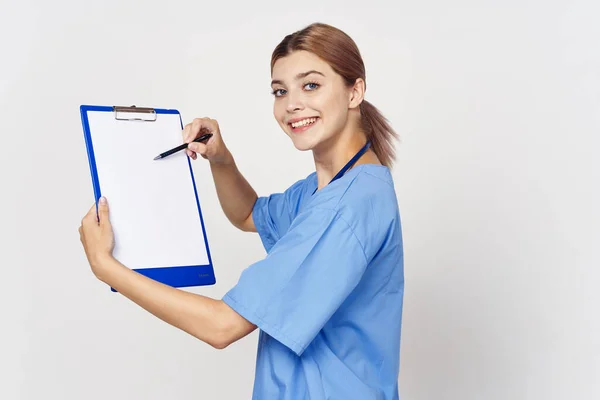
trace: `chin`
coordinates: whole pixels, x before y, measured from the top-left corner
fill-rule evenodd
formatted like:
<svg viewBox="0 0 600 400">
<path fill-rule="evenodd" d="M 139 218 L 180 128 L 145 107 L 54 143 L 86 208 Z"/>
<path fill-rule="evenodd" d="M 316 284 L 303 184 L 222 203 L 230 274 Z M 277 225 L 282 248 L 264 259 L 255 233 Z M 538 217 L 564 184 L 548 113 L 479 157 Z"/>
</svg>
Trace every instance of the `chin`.
<svg viewBox="0 0 600 400">
<path fill-rule="evenodd" d="M 306 151 L 311 150 L 314 148 L 314 144 L 311 142 L 304 140 L 296 140 L 292 139 L 292 141 L 296 149 L 300 151 Z"/>
<path fill-rule="evenodd" d="M 322 140 L 321 136 L 317 134 L 319 132 L 312 132 L 312 135 L 309 131 L 309 133 L 304 133 L 298 134 L 288 133 L 289 136 L 294 146 L 297 150 L 302 151 L 314 150 L 319 145 Z"/>
<path fill-rule="evenodd" d="M 281 126 L 285 133 L 291 140 L 294 146 L 297 150 L 302 151 L 314 150 L 323 141 L 325 133 L 323 129 L 320 125 L 321 121 L 320 120 L 316 123 L 319 125 L 314 126 L 304 131 L 297 133 L 292 132 L 290 127 L 285 125 L 282 122 Z"/>
</svg>

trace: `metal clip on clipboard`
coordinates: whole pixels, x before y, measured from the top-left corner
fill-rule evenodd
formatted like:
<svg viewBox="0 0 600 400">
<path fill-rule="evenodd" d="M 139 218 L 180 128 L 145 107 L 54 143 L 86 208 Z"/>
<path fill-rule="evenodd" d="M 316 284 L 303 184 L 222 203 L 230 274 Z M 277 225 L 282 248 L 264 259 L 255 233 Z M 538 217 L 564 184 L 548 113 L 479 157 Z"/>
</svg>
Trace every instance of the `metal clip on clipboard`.
<svg viewBox="0 0 600 400">
<path fill-rule="evenodd" d="M 157 118 L 157 114 L 154 108 L 141 107 L 137 107 L 133 105 L 129 107 L 125 106 L 113 106 L 114 115 L 116 120 L 129 121 L 135 121 L 154 122 Z M 127 117 L 119 116 L 123 114 L 129 113 L 130 114 L 134 114 Z"/>
</svg>

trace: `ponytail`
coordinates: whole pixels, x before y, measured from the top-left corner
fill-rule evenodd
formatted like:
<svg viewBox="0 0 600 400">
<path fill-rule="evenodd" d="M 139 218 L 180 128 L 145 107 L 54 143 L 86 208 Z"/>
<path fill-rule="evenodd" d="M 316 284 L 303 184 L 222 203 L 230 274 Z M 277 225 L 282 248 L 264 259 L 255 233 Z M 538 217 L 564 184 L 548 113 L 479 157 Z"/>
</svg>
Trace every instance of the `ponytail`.
<svg viewBox="0 0 600 400">
<path fill-rule="evenodd" d="M 373 150 L 383 165 L 391 168 L 395 158 L 394 140 L 398 140 L 398 135 L 390 125 L 388 121 L 374 105 L 364 99 L 360 106 L 362 128 L 371 144 Z"/>
</svg>

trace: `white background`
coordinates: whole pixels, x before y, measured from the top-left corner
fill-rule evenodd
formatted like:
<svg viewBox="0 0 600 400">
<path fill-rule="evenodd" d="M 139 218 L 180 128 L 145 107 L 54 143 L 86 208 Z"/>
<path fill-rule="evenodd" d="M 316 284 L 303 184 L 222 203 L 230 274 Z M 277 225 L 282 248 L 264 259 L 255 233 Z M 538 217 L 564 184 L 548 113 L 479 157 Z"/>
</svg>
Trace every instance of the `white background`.
<svg viewBox="0 0 600 400">
<path fill-rule="evenodd" d="M 406 287 L 401 354 L 400 390 L 402 399 L 600 399 L 600 338 L 599 205 L 600 85 L 600 7 L 596 1 L 490 1 L 334 2 L 52 1 L 2 0 L 0 15 L 0 83 L 2 284 L 0 290 L 0 399 L 249 399 L 252 390 L 257 332 L 220 352 L 159 320 L 97 281 L 89 269 L 76 230 L 94 199 L 79 112 L 79 104 L 155 106 L 180 109 L 185 122 L 204 115 L 218 120 L 224 137 L 242 172 L 261 196 L 281 190 L 313 171 L 311 154 L 297 152 L 273 119 L 269 69 L 270 53 L 285 35 L 318 20 L 344 29 L 358 43 L 367 67 L 367 99 L 380 108 L 402 137 L 394 171 L 405 237 Z M 265 255 L 258 237 L 232 228 L 221 211 L 206 160 L 194 164 L 218 284 L 189 290 L 218 298 L 234 284 L 244 268 Z"/>
</svg>

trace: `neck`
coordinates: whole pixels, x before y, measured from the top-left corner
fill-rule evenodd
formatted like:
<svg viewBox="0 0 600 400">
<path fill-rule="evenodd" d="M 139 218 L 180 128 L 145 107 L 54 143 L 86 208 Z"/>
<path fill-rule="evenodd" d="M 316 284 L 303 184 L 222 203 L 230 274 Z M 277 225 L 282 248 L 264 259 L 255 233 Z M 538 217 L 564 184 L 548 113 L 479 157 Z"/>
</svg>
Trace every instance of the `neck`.
<svg viewBox="0 0 600 400">
<path fill-rule="evenodd" d="M 320 189 L 328 184 L 331 180 L 344 166 L 366 143 L 366 137 L 364 133 L 356 134 L 355 132 L 351 134 L 342 134 L 335 137 L 326 142 L 321 143 L 318 149 L 313 149 L 313 154 L 318 181 L 318 189 Z M 381 164 L 371 147 L 355 162 L 354 166 L 367 163 L 376 164 Z"/>
</svg>

